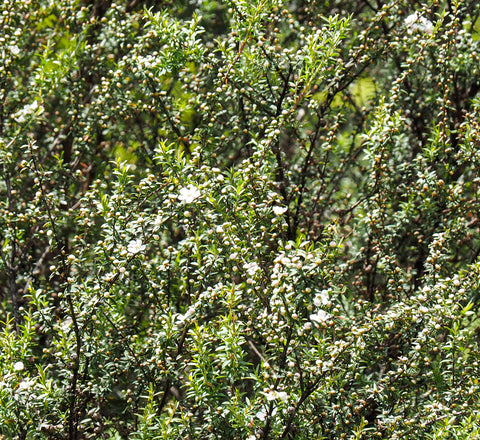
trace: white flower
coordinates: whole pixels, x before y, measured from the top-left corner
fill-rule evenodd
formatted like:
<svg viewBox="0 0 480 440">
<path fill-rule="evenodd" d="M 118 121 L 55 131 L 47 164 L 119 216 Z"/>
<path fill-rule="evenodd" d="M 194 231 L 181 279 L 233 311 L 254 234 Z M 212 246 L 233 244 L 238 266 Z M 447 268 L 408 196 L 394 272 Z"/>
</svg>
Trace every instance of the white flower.
<svg viewBox="0 0 480 440">
<path fill-rule="evenodd" d="M 410 26 L 417 21 L 419 16 L 418 12 L 416 12 L 406 17 L 405 21 L 405 25 L 408 27 Z"/>
<path fill-rule="evenodd" d="M 19 54 L 20 52 L 20 50 L 18 46 L 14 45 L 12 46 L 10 46 L 10 50 L 11 54 L 15 56 Z"/>
<path fill-rule="evenodd" d="M 141 243 L 143 242 L 139 239 L 137 239 L 129 242 L 127 249 L 127 251 L 131 254 L 136 254 L 142 251 L 147 247 Z"/>
<path fill-rule="evenodd" d="M 179 195 L 178 194 L 178 199 L 187 203 L 191 203 L 197 198 L 201 196 L 201 192 L 193 184 L 189 184 L 188 186 L 181 189 Z"/>
<path fill-rule="evenodd" d="M 274 390 L 266 394 L 267 400 L 268 401 L 277 400 L 277 399 L 283 402 L 287 401 L 288 399 L 288 395 L 286 392 L 282 391 L 279 392 Z"/>
<path fill-rule="evenodd" d="M 102 278 L 104 281 L 109 282 L 113 280 L 115 276 L 116 275 L 112 272 L 108 272 L 110 273 L 106 273 Z"/>
<path fill-rule="evenodd" d="M 268 413 L 266 408 L 264 408 L 262 409 L 256 413 L 256 417 L 262 421 L 265 421 L 266 418 Z M 276 414 L 277 410 L 277 408 L 274 408 L 271 414 L 271 416 L 274 416 Z"/>
<path fill-rule="evenodd" d="M 158 63 L 158 61 L 151 55 L 147 55 L 149 56 L 138 56 L 137 58 L 137 62 L 143 67 L 147 69 L 150 69 L 155 67 Z"/>
<path fill-rule="evenodd" d="M 274 206 L 272 209 L 275 215 L 279 216 L 283 214 L 287 211 L 288 207 Z"/>
<path fill-rule="evenodd" d="M 255 275 L 256 272 L 260 270 L 260 269 L 259 265 L 255 262 L 251 262 L 251 263 L 246 264 L 243 266 L 247 271 L 248 274 L 252 276 Z"/>
<path fill-rule="evenodd" d="M 31 379 L 24 379 L 26 380 L 22 380 L 18 385 L 18 391 L 27 390 L 32 387 L 35 383 L 35 381 Z"/>
<path fill-rule="evenodd" d="M 61 328 L 63 332 L 67 332 L 71 327 L 73 322 L 72 318 L 68 317 L 62 322 L 61 327 Z"/>
<path fill-rule="evenodd" d="M 13 366 L 14 370 L 16 371 L 20 371 L 24 370 L 24 365 L 22 361 L 20 361 L 16 362 Z"/>
<path fill-rule="evenodd" d="M 331 318 L 332 315 L 328 313 L 321 309 L 315 314 L 311 314 L 310 316 L 310 320 L 315 322 L 322 323 L 326 321 Z"/>
<path fill-rule="evenodd" d="M 183 327 L 185 323 L 195 312 L 195 308 L 192 306 L 188 308 L 185 314 L 178 314 L 177 316 L 176 323 L 178 327 Z"/>
<path fill-rule="evenodd" d="M 328 290 L 322 290 L 320 293 L 315 296 L 314 301 L 313 301 L 315 306 L 319 307 L 319 306 L 328 304 L 329 302 Z"/>
<path fill-rule="evenodd" d="M 28 117 L 29 116 L 34 114 L 38 115 L 42 114 L 44 110 L 43 107 L 40 107 L 38 101 L 34 100 L 32 104 L 28 104 L 23 107 L 23 109 L 22 109 L 15 114 L 15 120 L 20 123 L 22 123 L 26 121 Z"/>
<path fill-rule="evenodd" d="M 266 409 L 262 409 L 256 413 L 256 417 L 262 421 L 264 421 L 266 418 L 267 414 Z"/>
<path fill-rule="evenodd" d="M 423 32 L 429 34 L 433 31 L 433 24 L 429 20 L 422 16 L 421 17 L 417 11 L 407 17 L 405 20 L 405 24 L 407 28 L 409 33 L 413 33 L 414 31 L 418 31 Z"/>
</svg>

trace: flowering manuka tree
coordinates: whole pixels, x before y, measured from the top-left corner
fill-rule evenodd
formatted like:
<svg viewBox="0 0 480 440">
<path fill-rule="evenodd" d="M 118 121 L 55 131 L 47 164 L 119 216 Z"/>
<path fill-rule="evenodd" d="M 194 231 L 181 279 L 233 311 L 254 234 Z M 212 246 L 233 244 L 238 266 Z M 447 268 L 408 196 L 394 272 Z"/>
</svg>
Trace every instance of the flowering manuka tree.
<svg viewBox="0 0 480 440">
<path fill-rule="evenodd" d="M 12 0 L 1 5 L 0 122 L 0 439 L 376 439 L 463 439 L 480 437 L 479 405 L 480 147 L 480 3 L 471 1 L 310 1 L 256 0 L 202 1 Z"/>
</svg>

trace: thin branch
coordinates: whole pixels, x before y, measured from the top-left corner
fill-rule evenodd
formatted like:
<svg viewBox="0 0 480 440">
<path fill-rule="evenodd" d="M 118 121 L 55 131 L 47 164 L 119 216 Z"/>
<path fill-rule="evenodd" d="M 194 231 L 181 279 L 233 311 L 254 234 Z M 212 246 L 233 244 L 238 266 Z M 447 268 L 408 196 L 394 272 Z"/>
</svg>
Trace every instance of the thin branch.
<svg viewBox="0 0 480 440">
<path fill-rule="evenodd" d="M 17 284 L 16 282 L 18 266 L 15 264 L 16 260 L 17 247 L 16 228 L 15 223 L 13 223 L 13 231 L 11 241 L 11 248 L 9 261 L 6 267 L 8 273 L 10 292 L 12 303 L 14 323 L 16 333 L 19 334 L 20 332 L 21 319 L 19 311 L 19 294 Z M 7 191 L 8 209 L 10 213 L 14 213 L 14 205 L 13 201 L 10 176 L 4 165 L 5 181 Z"/>
</svg>

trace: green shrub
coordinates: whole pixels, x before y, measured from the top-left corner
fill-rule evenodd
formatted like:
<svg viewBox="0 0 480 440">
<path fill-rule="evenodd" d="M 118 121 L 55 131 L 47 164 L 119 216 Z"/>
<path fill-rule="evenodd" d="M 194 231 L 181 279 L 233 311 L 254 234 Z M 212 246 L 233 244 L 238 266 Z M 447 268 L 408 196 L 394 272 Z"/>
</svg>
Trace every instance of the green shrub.
<svg viewBox="0 0 480 440">
<path fill-rule="evenodd" d="M 272 0 L 250 1 L 81 1 L 11 0 L 1 8 L 0 205 L 0 439 L 327 439 L 394 438 L 442 439 L 479 437 L 479 232 L 480 106 L 479 7 L 475 2 L 343 1 L 311 2 Z"/>
</svg>

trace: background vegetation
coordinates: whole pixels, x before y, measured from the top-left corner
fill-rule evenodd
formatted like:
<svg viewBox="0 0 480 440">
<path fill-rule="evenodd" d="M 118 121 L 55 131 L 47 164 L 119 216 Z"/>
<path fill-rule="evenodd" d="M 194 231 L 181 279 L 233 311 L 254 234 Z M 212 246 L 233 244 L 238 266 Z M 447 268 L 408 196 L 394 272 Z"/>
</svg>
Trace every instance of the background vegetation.
<svg viewBox="0 0 480 440">
<path fill-rule="evenodd" d="M 256 0 L 206 1 L 4 0 L 0 16 L 0 348 L 0 437 L 4 439 L 396 439 L 479 439 L 479 210 L 480 112 L 479 3 L 475 1 L 348 0 L 312 1 Z"/>
</svg>

